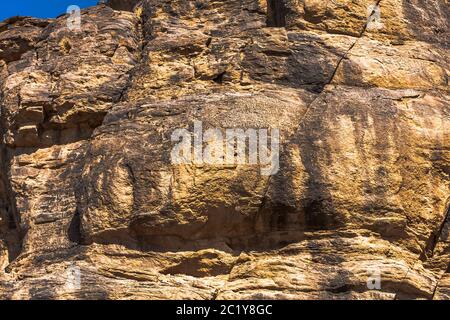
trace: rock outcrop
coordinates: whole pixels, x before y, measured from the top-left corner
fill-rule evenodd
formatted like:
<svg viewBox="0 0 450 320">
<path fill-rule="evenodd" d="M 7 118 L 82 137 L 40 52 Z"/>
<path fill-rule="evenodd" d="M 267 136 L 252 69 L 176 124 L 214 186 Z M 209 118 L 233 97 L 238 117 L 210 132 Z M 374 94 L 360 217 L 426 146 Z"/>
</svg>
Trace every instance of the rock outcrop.
<svg viewBox="0 0 450 320">
<path fill-rule="evenodd" d="M 450 192 L 449 21 L 448 2 L 441 0 L 284 0 L 198 1 L 176 0 L 112 1 L 82 11 L 79 31 L 67 27 L 67 15 L 47 20 L 23 17 L 12 18 L 0 23 L 1 150 L 0 193 L 0 299 L 450 299 Z M 174 163 L 172 134 L 177 128 L 191 131 L 200 122 L 204 129 L 279 129 L 279 167 L 270 175 L 264 174 L 263 164 Z"/>
</svg>

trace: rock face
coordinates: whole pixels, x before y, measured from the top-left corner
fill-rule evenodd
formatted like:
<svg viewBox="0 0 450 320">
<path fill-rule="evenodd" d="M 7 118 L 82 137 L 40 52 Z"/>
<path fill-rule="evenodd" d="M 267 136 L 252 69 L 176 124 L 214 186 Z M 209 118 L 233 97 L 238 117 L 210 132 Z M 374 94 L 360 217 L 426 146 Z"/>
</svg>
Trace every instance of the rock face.
<svg viewBox="0 0 450 320">
<path fill-rule="evenodd" d="M 449 21 L 448 2 L 441 0 L 333 0 L 282 0 L 200 1 L 174 0 L 119 1 L 82 10 L 80 29 L 67 28 L 67 15 L 51 20 L 15 17 L 0 23 L 1 150 L 0 193 L 0 299 L 444 299 L 450 299 L 450 188 Z M 177 128 L 192 131 L 199 122 L 204 129 L 279 129 L 279 167 L 267 176 L 261 163 L 222 165 L 189 161 L 175 164 L 171 156 L 174 149 L 173 133 Z"/>
</svg>

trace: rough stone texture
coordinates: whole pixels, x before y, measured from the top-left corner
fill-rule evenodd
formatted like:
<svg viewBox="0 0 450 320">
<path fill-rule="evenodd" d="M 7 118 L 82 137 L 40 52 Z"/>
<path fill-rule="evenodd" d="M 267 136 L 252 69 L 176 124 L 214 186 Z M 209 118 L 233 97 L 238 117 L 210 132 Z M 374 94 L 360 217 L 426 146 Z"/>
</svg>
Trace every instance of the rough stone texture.
<svg viewBox="0 0 450 320">
<path fill-rule="evenodd" d="M 119 1 L 82 10 L 80 32 L 67 29 L 65 15 L 53 20 L 16 17 L 0 23 L 1 148 L 0 197 L 0 299 L 439 299 L 450 299 L 450 219 L 449 50 L 449 5 L 444 0 L 348 0 L 212 1 L 161 0 Z M 261 165 L 171 164 L 171 133 L 178 128 L 192 129 L 196 121 L 202 121 L 204 128 L 277 128 L 281 129 L 280 169 L 274 176 L 261 175 Z M 71 286 L 68 280 L 73 269 L 80 272 L 80 286 Z M 381 289 L 367 285 L 375 273 L 381 276 Z M 372 5 L 380 6 L 380 21 Z"/>
</svg>

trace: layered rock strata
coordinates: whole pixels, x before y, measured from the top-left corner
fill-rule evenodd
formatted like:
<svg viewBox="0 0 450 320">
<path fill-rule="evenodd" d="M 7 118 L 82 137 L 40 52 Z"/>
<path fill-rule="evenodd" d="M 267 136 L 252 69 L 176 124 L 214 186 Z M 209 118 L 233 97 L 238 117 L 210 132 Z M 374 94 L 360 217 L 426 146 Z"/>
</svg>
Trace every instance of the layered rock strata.
<svg viewBox="0 0 450 320">
<path fill-rule="evenodd" d="M 0 193 L 0 299 L 450 299 L 450 201 L 449 68 L 449 14 L 446 0 L 332 0 L 232 0 L 174 0 L 112 1 L 108 4 L 82 10 L 80 30 L 68 29 L 66 15 L 50 20 L 16 17 L 0 23 L 1 150 Z M 205 129 L 278 129 L 280 133 L 279 171 L 264 176 L 261 164 L 222 165 L 190 162 L 174 164 L 170 157 L 175 145 L 171 138 L 175 128 L 191 131 L 199 121 Z"/>
</svg>

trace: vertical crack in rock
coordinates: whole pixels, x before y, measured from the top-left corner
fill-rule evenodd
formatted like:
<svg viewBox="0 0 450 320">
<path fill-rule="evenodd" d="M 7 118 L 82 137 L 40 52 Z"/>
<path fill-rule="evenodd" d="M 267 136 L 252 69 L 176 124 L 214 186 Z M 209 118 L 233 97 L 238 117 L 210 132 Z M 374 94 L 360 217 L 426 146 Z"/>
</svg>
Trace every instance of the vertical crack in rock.
<svg viewBox="0 0 450 320">
<path fill-rule="evenodd" d="M 438 229 L 431 234 L 420 257 L 421 261 L 425 261 L 428 259 L 433 257 L 435 250 L 436 247 L 443 235 L 444 231 L 448 232 L 448 228 L 450 224 L 450 206 L 446 209 L 446 213 L 444 214 L 444 218 Z"/>
<path fill-rule="evenodd" d="M 332 83 L 338 70 L 344 59 L 347 59 L 348 55 L 356 45 L 358 42 L 364 35 L 367 29 L 372 17 L 376 14 L 375 8 L 379 6 L 381 2 L 381 0 L 377 0 L 376 5 L 375 3 L 374 9 L 371 13 L 367 19 L 366 23 L 365 23 L 363 28 L 356 39 L 349 48 L 339 60 L 333 73 L 332 73 L 329 81 L 328 84 Z"/>
<path fill-rule="evenodd" d="M 132 86 L 134 77 L 140 70 L 144 58 L 145 38 L 143 10 L 141 6 L 138 6 L 139 1 L 131 0 L 126 2 L 124 1 L 108 1 L 107 5 L 115 10 L 130 11 L 137 17 L 137 22 L 135 34 L 137 35 L 138 41 L 138 47 L 137 45 L 138 55 L 137 59 L 133 68 L 127 71 L 123 76 L 127 76 L 127 82 L 120 92 L 118 99 L 114 102 L 115 104 L 126 103 L 128 100 L 128 91 Z M 71 222 L 68 234 L 70 240 L 78 244 L 87 245 L 91 244 L 91 239 L 83 237 L 83 228 L 82 224 L 83 216 L 83 211 L 81 208 L 80 200 L 78 197 L 77 202 L 77 207 L 76 212 Z M 134 180 L 133 172 L 131 166 L 127 162 L 126 166 Z M 107 116 L 108 112 L 106 111 L 102 120 L 99 124 L 99 126 L 103 124 L 103 118 Z M 80 190 L 84 187 L 79 183 L 76 189 Z"/>
<path fill-rule="evenodd" d="M 120 96 L 117 102 L 119 103 L 124 102 L 128 100 L 128 90 L 132 87 L 133 79 L 140 69 L 142 65 L 144 58 L 145 39 L 144 20 L 144 11 L 141 5 L 137 5 L 138 1 L 129 1 L 129 11 L 133 11 L 136 16 L 138 20 L 136 28 L 137 30 L 136 32 L 138 36 L 138 49 L 139 51 L 138 56 L 138 60 L 135 65 L 131 70 L 127 72 L 128 78 L 127 85 L 123 89 L 120 94 Z M 118 9 L 112 8 L 116 10 L 120 10 Z M 133 3 L 133 5 L 130 4 Z"/>
<path fill-rule="evenodd" d="M 5 94 L 4 89 L 6 82 L 6 78 L 15 72 L 19 73 L 26 65 L 32 55 L 37 57 L 36 45 L 42 30 L 48 26 L 49 20 L 40 19 L 28 17 L 12 17 L 0 23 L 0 85 L 1 89 L 0 96 L 0 166 L 1 170 L 0 175 L 0 219 L 5 220 L 0 222 L 0 242 L 3 241 L 7 248 L 8 254 L 8 260 L 10 263 L 16 259 L 21 252 L 22 248 L 23 230 L 21 230 L 20 217 L 18 212 L 16 195 L 11 184 L 11 164 L 13 156 L 13 151 L 7 143 L 8 130 L 10 129 L 10 120 L 11 111 L 8 106 L 8 98 Z M 20 106 L 22 97 L 19 93 L 15 93 L 17 96 L 17 102 Z"/>
<path fill-rule="evenodd" d="M 436 284 L 433 290 L 432 295 L 430 299 L 430 300 L 434 300 L 435 297 L 439 287 L 441 283 L 441 281 L 446 273 L 450 273 L 450 261 L 447 269 L 436 282 Z"/>
<path fill-rule="evenodd" d="M 270 27 L 286 27 L 286 16 L 287 10 L 285 4 L 283 0 L 267 0 L 267 26 Z"/>
<path fill-rule="evenodd" d="M 442 223 L 441 223 L 436 231 L 432 233 L 427 242 L 423 251 L 419 257 L 419 261 L 415 263 L 412 267 L 408 268 L 408 269 L 403 278 L 398 285 L 397 292 L 395 295 L 394 300 L 398 300 L 399 292 L 398 292 L 404 283 L 411 271 L 415 269 L 416 265 L 421 261 L 423 262 L 429 260 L 427 259 L 433 258 L 435 249 L 441 238 L 444 232 L 448 232 L 448 230 L 450 223 L 450 206 L 447 206 Z M 429 299 L 433 300 L 439 286 L 440 281 L 443 275 L 437 279 L 436 284 Z M 442 273 L 444 274 L 448 272 L 450 266 Z"/>
<path fill-rule="evenodd" d="M 0 111 L 0 188 L 2 189 L 4 195 L 0 199 L 0 219 L 7 219 L 7 230 L 5 235 L 1 234 L 2 230 L 0 224 L 0 241 L 3 235 L 4 236 L 8 252 L 8 256 L 9 262 L 13 261 L 20 253 L 21 244 L 20 238 L 22 237 L 20 229 L 20 221 L 17 212 L 15 195 L 12 189 L 9 177 L 10 175 L 10 156 L 5 141 L 6 126 L 5 111 L 2 103 Z"/>
</svg>

